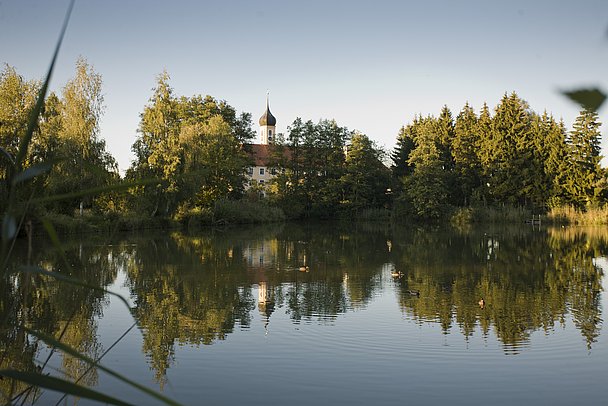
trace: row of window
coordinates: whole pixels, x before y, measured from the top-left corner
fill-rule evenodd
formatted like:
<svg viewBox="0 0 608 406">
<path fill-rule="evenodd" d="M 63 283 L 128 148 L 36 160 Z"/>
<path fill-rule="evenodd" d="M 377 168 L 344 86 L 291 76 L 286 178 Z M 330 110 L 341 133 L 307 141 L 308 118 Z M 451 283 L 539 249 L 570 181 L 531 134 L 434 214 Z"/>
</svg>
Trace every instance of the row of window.
<svg viewBox="0 0 608 406">
<path fill-rule="evenodd" d="M 256 181 L 252 179 L 244 183 L 247 185 L 247 184 L 251 186 L 252 186 L 256 184 Z M 259 179 L 257 183 L 262 184 L 266 183 L 265 182 L 265 180 L 263 179 Z"/>
<path fill-rule="evenodd" d="M 261 176 L 265 176 L 266 170 L 266 168 L 262 167 L 260 167 L 259 170 L 259 175 Z M 254 172 L 254 168 L 253 167 L 249 167 L 247 172 L 248 174 L 248 175 L 252 176 Z M 276 168 L 271 168 L 270 170 L 270 174 L 275 175 L 276 175 L 277 171 Z"/>
</svg>

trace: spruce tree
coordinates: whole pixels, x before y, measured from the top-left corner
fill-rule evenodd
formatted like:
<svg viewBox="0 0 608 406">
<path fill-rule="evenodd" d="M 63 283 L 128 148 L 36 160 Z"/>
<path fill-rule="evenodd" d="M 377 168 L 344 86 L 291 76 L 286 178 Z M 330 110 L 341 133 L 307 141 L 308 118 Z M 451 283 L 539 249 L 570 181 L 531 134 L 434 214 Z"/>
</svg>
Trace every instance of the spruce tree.
<svg viewBox="0 0 608 406">
<path fill-rule="evenodd" d="M 416 118 L 413 123 L 402 127 L 399 132 L 396 143 L 395 149 L 391 155 L 391 159 L 393 163 L 391 168 L 394 179 L 400 179 L 404 176 L 411 174 L 413 171 L 413 167 L 408 162 L 410 154 L 415 147 Z"/>
<path fill-rule="evenodd" d="M 492 135 L 492 119 L 488 105 L 484 102 L 475 127 L 475 131 L 478 135 L 476 138 L 477 158 L 480 164 L 480 178 L 479 187 L 473 191 L 473 197 L 477 200 L 486 203 L 493 201 L 493 197 L 490 192 L 490 182 L 494 165 L 493 164 L 493 151 L 494 149 Z"/>
<path fill-rule="evenodd" d="M 515 92 L 510 95 L 505 94 L 496 109 L 492 124 L 492 177 L 489 181 L 491 192 L 498 201 L 514 205 L 536 206 L 541 203 L 535 192 L 539 186 L 539 182 L 542 166 L 534 154 L 533 138 L 531 130 L 531 121 L 527 103 L 519 98 Z"/>
<path fill-rule="evenodd" d="M 533 115 L 532 124 L 535 151 L 537 158 L 542 164 L 542 177 L 541 184 L 536 193 L 541 194 L 544 205 L 547 208 L 560 206 L 569 201 L 563 188 L 564 180 L 564 176 L 568 170 L 568 166 L 566 144 L 566 131 L 563 122 L 557 123 L 552 116 L 545 111 L 542 116 Z"/>
<path fill-rule="evenodd" d="M 601 124 L 598 120 L 598 116 L 595 111 L 587 110 L 582 110 L 573 125 L 573 129 L 570 134 L 568 141 L 568 148 L 570 161 L 572 165 L 566 185 L 566 189 L 571 196 L 574 204 L 579 208 L 583 208 L 593 203 L 597 203 L 602 199 L 605 192 L 603 185 L 604 174 L 600 164 L 601 159 L 600 152 L 600 135 L 599 128 Z"/>
<path fill-rule="evenodd" d="M 426 219 L 438 219 L 447 206 L 449 201 L 447 175 L 439 146 L 441 143 L 437 131 L 437 120 L 430 116 L 420 121 L 416 142 L 416 147 L 410 155 L 408 163 L 415 168 L 412 174 L 403 178 L 404 189 L 400 197 L 401 201 L 411 208 L 414 215 L 419 218 Z"/>
<path fill-rule="evenodd" d="M 480 175 L 481 167 L 477 151 L 477 146 L 479 142 L 479 137 L 477 131 L 477 117 L 474 111 L 467 102 L 457 117 L 454 130 L 454 135 L 451 146 L 452 155 L 453 157 L 457 183 L 459 186 L 460 198 L 457 202 L 462 205 L 466 205 L 470 203 L 473 192 L 480 184 Z"/>
</svg>

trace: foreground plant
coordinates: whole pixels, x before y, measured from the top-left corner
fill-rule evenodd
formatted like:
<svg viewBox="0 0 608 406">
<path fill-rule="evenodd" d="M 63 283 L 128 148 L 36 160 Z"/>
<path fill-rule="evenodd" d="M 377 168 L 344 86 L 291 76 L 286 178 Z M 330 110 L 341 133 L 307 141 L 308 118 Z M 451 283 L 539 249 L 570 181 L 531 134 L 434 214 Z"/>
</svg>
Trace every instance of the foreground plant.
<svg viewBox="0 0 608 406">
<path fill-rule="evenodd" d="M 24 230 L 27 216 L 31 205 L 35 203 L 49 202 L 94 195 L 99 193 L 132 187 L 136 183 L 100 187 L 57 195 L 34 198 L 35 187 L 24 199 L 23 194 L 23 186 L 40 176 L 48 173 L 53 167 L 54 162 L 50 160 L 28 166 L 25 161 L 42 112 L 50 81 L 73 7 L 74 0 L 69 6 L 49 68 L 34 105 L 30 112 L 26 129 L 19 141 L 17 152 L 14 157 L 7 149 L 0 147 L 0 152 L 7 163 L 5 177 L 8 194 L 4 212 L 2 216 L 0 263 L 3 281 L 8 281 L 11 276 L 9 270 L 9 261 L 16 240 L 20 232 Z M 25 383 L 28 387 L 19 393 L 15 393 L 12 384 L 10 391 L 2 393 L 3 401 L 8 404 L 30 400 L 35 401 L 38 393 L 36 387 L 61 392 L 65 394 L 115 405 L 125 405 L 129 403 L 79 384 L 81 377 L 74 382 L 66 379 L 43 373 L 46 362 L 35 371 L 28 371 L 10 368 L 0 370 L 0 376 Z M 25 334 L 47 344 L 51 349 L 51 355 L 56 349 L 90 366 L 86 373 L 93 369 L 98 369 L 112 376 L 146 394 L 166 404 L 177 405 L 174 401 L 100 364 L 101 357 L 94 359 L 65 344 L 61 340 L 23 325 L 14 326 Z M 74 278 L 29 265 L 16 268 L 21 275 L 32 274 L 42 275 L 55 279 L 60 282 L 92 290 L 99 290 L 104 294 L 114 294 L 104 289 L 91 285 Z M 62 261 L 67 269 L 72 268 L 64 256 L 59 239 L 50 221 L 40 219 L 53 244 L 62 257 Z M 8 326 L 10 310 L 4 309 L 5 316 L 1 321 L 3 326 Z M 129 304 L 123 297 L 116 295 L 131 311 Z"/>
</svg>

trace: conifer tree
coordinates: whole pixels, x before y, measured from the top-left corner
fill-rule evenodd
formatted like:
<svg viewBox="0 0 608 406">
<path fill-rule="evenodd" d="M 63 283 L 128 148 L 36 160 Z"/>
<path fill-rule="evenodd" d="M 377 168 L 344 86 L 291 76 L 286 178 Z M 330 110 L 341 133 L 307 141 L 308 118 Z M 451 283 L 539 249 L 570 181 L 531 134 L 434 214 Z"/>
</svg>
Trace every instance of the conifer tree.
<svg viewBox="0 0 608 406">
<path fill-rule="evenodd" d="M 490 182 L 493 169 L 493 156 L 492 119 L 488 105 L 484 102 L 475 127 L 475 130 L 478 135 L 476 142 L 477 152 L 477 157 L 481 166 L 480 177 L 480 187 L 473 191 L 473 195 L 476 199 L 485 203 L 492 202 L 493 198 L 490 192 Z"/>
<path fill-rule="evenodd" d="M 341 179 L 343 194 L 343 198 L 341 203 L 345 209 L 356 212 L 362 208 L 380 207 L 385 203 L 386 199 L 385 193 L 389 183 L 389 171 L 382 162 L 382 152 L 365 134 L 355 133 L 352 137 L 345 163 L 345 169 L 344 174 Z"/>
<path fill-rule="evenodd" d="M 440 159 L 442 162 L 445 170 L 449 172 L 453 170 L 454 162 L 451 148 L 454 136 L 454 123 L 451 111 L 446 105 L 444 105 L 439 116 L 435 121 L 435 130 L 437 138 L 437 146 L 440 152 Z"/>
<path fill-rule="evenodd" d="M 405 207 L 409 207 L 415 216 L 424 219 L 438 219 L 448 205 L 448 184 L 446 180 L 448 173 L 445 169 L 445 163 L 442 159 L 439 138 L 436 130 L 437 126 L 436 119 L 430 116 L 420 121 L 416 141 L 416 147 L 410 155 L 408 163 L 415 168 L 412 174 L 403 178 L 404 188 L 399 199 Z"/>
<path fill-rule="evenodd" d="M 542 167 L 538 160 L 534 157 L 533 140 L 527 103 L 521 100 L 514 91 L 510 96 L 506 94 L 496 108 L 495 115 L 492 121 L 491 162 L 492 167 L 489 181 L 491 193 L 498 201 L 515 205 L 536 205 L 540 203 L 538 198 L 534 193 L 539 184 L 540 174 Z"/>
<path fill-rule="evenodd" d="M 417 124 L 417 118 L 415 118 L 413 123 L 406 125 L 401 128 L 397 137 L 396 146 L 391 156 L 392 163 L 391 170 L 395 179 L 400 179 L 403 177 L 412 173 L 414 168 L 408 163 L 409 157 L 412 151 L 415 147 L 416 128 Z"/>
<path fill-rule="evenodd" d="M 479 136 L 477 132 L 477 117 L 472 109 L 467 102 L 457 117 L 454 130 L 454 135 L 451 146 L 452 154 L 454 162 L 456 177 L 456 183 L 459 187 L 459 195 L 460 199 L 456 202 L 462 205 L 470 204 L 473 191 L 480 186 L 480 175 L 481 167 L 477 151 L 477 146 L 479 143 Z"/>
<path fill-rule="evenodd" d="M 532 120 L 532 128 L 535 152 L 543 167 L 541 185 L 536 192 L 542 196 L 544 204 L 547 208 L 559 206 L 569 202 L 563 189 L 564 180 L 564 176 L 567 171 L 566 131 L 563 121 L 557 123 L 552 116 L 545 111 L 542 116 L 534 114 Z"/>
<path fill-rule="evenodd" d="M 605 195 L 604 179 L 605 175 L 600 165 L 601 158 L 600 153 L 600 135 L 599 128 L 601 124 L 595 111 L 587 110 L 582 110 L 574 123 L 568 139 L 568 148 L 571 165 L 566 185 L 566 189 L 572 198 L 573 204 L 580 208 L 599 202 Z"/>
</svg>

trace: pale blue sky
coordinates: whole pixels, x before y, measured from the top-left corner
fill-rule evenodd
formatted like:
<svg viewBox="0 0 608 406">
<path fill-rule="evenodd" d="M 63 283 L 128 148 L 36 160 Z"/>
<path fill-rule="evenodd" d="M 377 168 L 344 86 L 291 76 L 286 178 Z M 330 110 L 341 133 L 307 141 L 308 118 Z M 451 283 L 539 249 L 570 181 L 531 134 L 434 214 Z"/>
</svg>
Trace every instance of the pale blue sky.
<svg viewBox="0 0 608 406">
<path fill-rule="evenodd" d="M 101 135 L 124 171 L 132 159 L 130 148 L 136 136 L 140 113 L 151 95 L 158 74 L 167 68 L 177 95 L 208 94 L 225 100 L 239 111 L 251 112 L 257 129 L 257 120 L 263 112 L 267 88 L 280 133 L 297 117 L 317 121 L 322 118 L 333 118 L 342 126 L 361 131 L 380 144 L 392 149 L 399 129 L 417 114 L 437 114 L 446 103 L 455 116 L 467 100 L 478 111 L 485 100 L 493 108 L 505 92 L 516 91 L 536 112 L 547 110 L 570 126 L 579 110 L 559 94 L 558 90 L 596 84 L 608 92 L 608 2 L 604 0 L 553 1 L 358 1 L 354 0 L 262 1 L 157 1 L 77 0 L 64 42 L 52 87 L 59 90 L 73 74 L 75 60 L 82 54 L 103 77 L 106 109 L 101 127 Z M 0 62 L 10 64 L 28 79 L 41 78 L 46 72 L 67 6 L 68 0 L 0 0 Z M 601 121 L 606 122 L 607 105 L 600 112 Z"/>
</svg>

